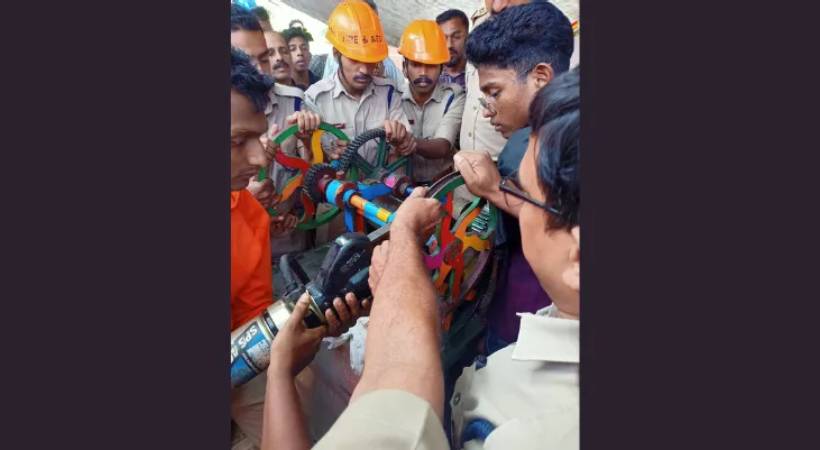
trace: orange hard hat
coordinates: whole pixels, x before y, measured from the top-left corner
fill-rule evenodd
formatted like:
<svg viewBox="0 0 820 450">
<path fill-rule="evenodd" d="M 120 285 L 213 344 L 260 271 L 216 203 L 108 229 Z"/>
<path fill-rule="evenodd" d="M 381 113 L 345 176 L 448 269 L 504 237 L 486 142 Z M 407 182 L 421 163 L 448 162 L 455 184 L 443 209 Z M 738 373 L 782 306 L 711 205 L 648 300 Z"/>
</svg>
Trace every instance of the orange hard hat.
<svg viewBox="0 0 820 450">
<path fill-rule="evenodd" d="M 449 52 L 444 34 L 435 21 L 429 20 L 415 20 L 406 27 L 401 38 L 399 53 L 408 59 L 417 62 L 434 65 L 441 64 L 448 62 L 450 58 Z"/>
<path fill-rule="evenodd" d="M 328 29 L 326 37 L 339 52 L 349 58 L 360 62 L 373 63 L 383 61 L 388 55 L 388 48 L 383 29 L 378 16 L 368 4 L 360 0 L 344 0 L 332 12 L 328 20 Z"/>
</svg>

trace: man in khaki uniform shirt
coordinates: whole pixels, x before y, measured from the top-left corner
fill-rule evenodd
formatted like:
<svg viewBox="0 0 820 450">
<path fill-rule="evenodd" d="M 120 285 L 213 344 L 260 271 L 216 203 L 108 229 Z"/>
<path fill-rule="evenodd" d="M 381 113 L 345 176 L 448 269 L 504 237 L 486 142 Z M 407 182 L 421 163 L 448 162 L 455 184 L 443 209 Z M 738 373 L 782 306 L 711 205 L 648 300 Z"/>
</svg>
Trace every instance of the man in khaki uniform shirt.
<svg viewBox="0 0 820 450">
<path fill-rule="evenodd" d="M 466 368 L 458 380 L 451 400 L 453 423 L 452 429 L 455 448 L 474 449 L 557 449 L 578 448 L 579 432 L 578 426 L 579 382 L 578 374 L 579 360 L 579 321 L 558 317 L 559 312 L 553 304 L 533 314 L 520 314 L 522 320 L 517 342 L 487 357 L 486 367 L 479 363 Z M 485 435 L 484 427 L 493 430 Z"/>
<path fill-rule="evenodd" d="M 406 130 L 411 128 L 401 105 L 401 93 L 391 81 L 380 77 L 370 77 L 370 83 L 358 97 L 348 91 L 339 79 L 341 68 L 333 78 L 320 80 L 305 91 L 306 102 L 312 110 L 317 111 L 326 122 L 341 126 L 342 131 L 352 140 L 361 133 L 372 129 L 384 127 L 387 120 L 399 122 Z M 374 139 L 361 147 L 358 152 L 370 163 L 375 162 L 377 143 Z M 332 158 L 337 150 L 325 148 Z"/>
<path fill-rule="evenodd" d="M 401 154 L 411 154 L 415 149 L 415 140 L 409 132 L 410 126 L 401 107 L 400 93 L 394 83 L 384 78 L 371 76 L 376 65 L 389 55 L 383 29 L 377 14 L 368 4 L 360 1 L 342 1 L 329 16 L 326 37 L 333 46 L 333 54 L 328 56 L 338 60 L 338 68 L 333 75 L 314 84 L 305 93 L 305 98 L 312 109 L 320 114 L 324 121 L 342 126 L 345 133 L 351 140 L 367 130 L 384 127 L 389 141 Z M 359 148 L 359 154 L 371 164 L 375 162 L 377 143 L 372 141 Z M 332 158 L 339 157 L 344 147 L 343 143 L 332 148 L 325 148 Z"/>
<path fill-rule="evenodd" d="M 269 59 L 272 71 L 272 75 L 277 83 L 289 86 L 297 86 L 293 77 L 293 62 L 289 47 L 282 34 L 276 31 L 271 30 L 263 32 L 265 37 L 269 52 Z"/>
<path fill-rule="evenodd" d="M 416 151 L 412 158 L 413 179 L 420 184 L 428 184 L 452 167 L 452 157 L 464 107 L 464 93 L 459 85 L 440 83 L 439 79 L 444 63 L 450 61 L 445 35 L 436 22 L 429 20 L 415 20 L 407 26 L 401 38 L 399 53 L 404 56 L 403 71 L 408 80 L 407 89 L 402 95 L 402 105 L 409 121 L 417 142 Z"/>
<path fill-rule="evenodd" d="M 402 94 L 402 104 L 418 143 L 417 148 L 425 141 L 440 139 L 446 140 L 452 151 L 457 138 L 465 103 L 465 94 L 459 85 L 438 83 L 428 101 L 422 106 L 418 105 L 409 90 Z M 413 156 L 413 178 L 418 183 L 429 183 L 434 181 L 435 177 L 452 167 L 452 153 L 442 158 L 435 159 L 425 158 L 418 149 Z"/>
<path fill-rule="evenodd" d="M 491 355 L 485 364 L 477 363 L 466 369 L 457 382 L 452 400 L 453 448 L 472 450 L 532 449 L 569 450 L 579 449 L 579 381 L 578 377 L 580 296 L 580 180 L 578 168 L 580 135 L 579 74 L 576 70 L 561 75 L 539 92 L 532 106 L 533 132 L 518 175 L 501 184 L 509 206 L 518 210 L 525 256 L 554 303 L 534 314 L 523 314 L 517 342 Z M 390 332 L 399 323 L 390 307 L 436 304 L 430 282 L 419 277 L 408 291 L 381 288 L 380 278 L 394 280 L 391 276 L 422 264 L 418 238 L 429 223 L 435 223 L 436 214 L 406 203 L 400 208 L 393 226 L 416 231 L 415 239 L 392 235 L 384 256 L 380 245 L 374 252 L 370 275 L 375 296 L 365 371 L 349 407 L 315 448 L 447 449 L 447 442 L 437 419 L 442 416 L 438 387 L 426 387 L 439 379 L 425 379 L 423 355 L 437 351 L 414 341 L 420 338 L 400 329 Z M 410 312 L 407 325 L 423 332 L 437 317 L 420 318 Z M 467 179 L 480 176 L 464 159 L 457 167 Z M 440 362 L 434 359 L 425 364 L 440 370 Z M 377 338 L 390 343 L 376 350 Z M 400 351 L 414 343 L 417 351 Z M 377 325 L 387 328 L 376 337 Z M 382 300 L 389 304 L 377 309 Z"/>
<path fill-rule="evenodd" d="M 387 57 L 388 51 L 382 27 L 377 15 L 366 3 L 359 1 L 343 1 L 334 9 L 329 18 L 326 37 L 334 47 L 332 57 L 338 60 L 338 69 L 331 78 L 321 80 L 309 87 L 305 94 L 306 101 L 311 109 L 319 113 L 324 121 L 340 126 L 346 135 L 352 140 L 365 131 L 384 127 L 387 140 L 392 148 L 393 156 L 413 154 L 416 143 L 401 104 L 401 94 L 392 82 L 384 78 L 372 76 L 376 64 Z M 328 242 L 345 231 L 343 216 L 339 215 L 331 222 L 317 230 L 317 244 Z M 329 139 L 323 141 L 324 149 L 330 159 L 337 159 L 342 155 L 348 143 L 338 140 L 331 146 L 329 135 L 324 136 Z M 377 140 L 371 140 L 358 149 L 358 153 L 370 164 L 375 164 L 378 145 Z M 330 206 L 322 203 L 318 212 Z"/>
<path fill-rule="evenodd" d="M 303 91 L 296 87 L 276 83 L 269 94 L 271 101 L 265 111 L 265 115 L 269 125 L 268 139 L 272 140 L 276 135 L 293 125 L 298 118 L 308 118 L 307 133 L 316 128 L 320 122 L 320 117 L 306 107 Z M 295 222 L 297 213 L 294 209 L 299 199 L 298 195 L 294 194 L 287 200 L 273 205 L 278 217 L 294 216 L 286 219 L 288 228 L 278 234 L 271 234 L 271 250 L 273 259 L 277 261 L 282 254 L 305 250 L 307 246 L 307 232 L 290 228 Z M 272 181 L 273 188 L 275 193 L 281 193 L 289 179 L 298 174 L 298 170 L 286 168 L 275 161 L 271 161 L 268 171 L 268 176 Z M 283 142 L 279 150 L 289 156 L 310 160 L 308 140 L 299 141 L 296 136 L 292 136 Z"/>
<path fill-rule="evenodd" d="M 370 82 L 358 98 L 346 89 L 340 79 L 344 62 L 342 62 L 336 76 L 330 79 L 323 79 L 310 86 L 305 93 L 306 101 L 311 109 L 319 112 L 325 122 L 335 124 L 352 140 L 360 134 L 371 129 L 382 128 L 389 129 L 385 121 L 390 121 L 395 129 L 400 127 L 406 137 L 413 138 L 412 134 L 407 132 L 410 126 L 401 104 L 401 93 L 390 80 L 377 77 L 370 77 Z M 343 214 L 339 214 L 332 221 L 316 230 L 316 244 L 320 245 L 330 241 L 345 232 L 345 228 Z M 341 156 L 348 142 L 338 141 L 330 145 L 331 139 L 326 133 L 322 141 L 325 152 L 330 159 L 335 159 Z M 371 164 L 375 164 L 379 140 L 374 139 L 359 147 L 358 154 Z M 319 205 L 319 213 L 324 211 L 331 206 L 324 203 Z"/>
</svg>

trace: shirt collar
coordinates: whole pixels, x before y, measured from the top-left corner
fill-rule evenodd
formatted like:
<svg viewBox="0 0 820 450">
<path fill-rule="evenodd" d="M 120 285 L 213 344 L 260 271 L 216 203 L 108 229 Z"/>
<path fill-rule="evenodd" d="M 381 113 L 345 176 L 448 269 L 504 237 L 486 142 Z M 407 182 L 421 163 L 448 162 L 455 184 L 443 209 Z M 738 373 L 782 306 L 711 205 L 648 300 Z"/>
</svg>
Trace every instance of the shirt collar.
<svg viewBox="0 0 820 450">
<path fill-rule="evenodd" d="M 334 87 L 332 93 L 332 98 L 336 98 L 343 93 L 353 100 L 356 98 L 346 91 L 340 77 L 341 77 L 341 66 L 339 66 L 336 73 Z M 364 90 L 361 99 L 358 101 L 362 101 L 370 95 L 370 94 L 375 93 L 375 85 L 371 79 L 371 83 Z"/>
<path fill-rule="evenodd" d="M 436 86 L 430 98 L 429 99 L 441 103 L 444 95 L 444 89 L 439 81 Z M 413 97 L 411 89 L 408 84 L 406 91 L 402 93 L 402 99 L 410 101 L 418 106 L 424 106 L 422 105 L 417 105 Z"/>
<path fill-rule="evenodd" d="M 555 306 L 551 305 L 538 311 L 534 314 L 528 313 L 519 313 L 521 323 L 517 341 L 513 350 L 512 359 L 517 360 L 531 360 L 570 363 L 579 363 L 579 334 L 580 324 L 578 320 L 558 318 Z"/>
<path fill-rule="evenodd" d="M 273 88 L 274 93 L 278 96 L 297 97 L 302 97 L 302 90 L 295 86 L 285 85 L 280 83 L 276 83 Z"/>
<path fill-rule="evenodd" d="M 278 103 L 277 99 L 276 90 L 277 84 L 273 84 L 275 85 L 269 90 L 268 95 L 270 100 L 267 105 L 265 109 L 264 114 L 267 116 L 273 113 L 274 108 Z"/>
</svg>

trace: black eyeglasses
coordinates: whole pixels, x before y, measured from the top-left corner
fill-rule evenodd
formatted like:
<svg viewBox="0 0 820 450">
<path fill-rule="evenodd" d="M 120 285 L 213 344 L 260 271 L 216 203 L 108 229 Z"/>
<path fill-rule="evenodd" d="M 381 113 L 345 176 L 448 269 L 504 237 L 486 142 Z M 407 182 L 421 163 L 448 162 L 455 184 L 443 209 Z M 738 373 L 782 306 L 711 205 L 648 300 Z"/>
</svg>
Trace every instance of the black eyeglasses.
<svg viewBox="0 0 820 450">
<path fill-rule="evenodd" d="M 518 180 L 518 171 L 516 171 L 511 174 L 502 178 L 499 184 L 499 189 L 504 192 L 529 203 L 546 211 L 562 219 L 562 215 L 560 209 L 548 204 L 549 203 L 539 201 L 533 198 L 521 188 L 520 182 Z"/>
</svg>

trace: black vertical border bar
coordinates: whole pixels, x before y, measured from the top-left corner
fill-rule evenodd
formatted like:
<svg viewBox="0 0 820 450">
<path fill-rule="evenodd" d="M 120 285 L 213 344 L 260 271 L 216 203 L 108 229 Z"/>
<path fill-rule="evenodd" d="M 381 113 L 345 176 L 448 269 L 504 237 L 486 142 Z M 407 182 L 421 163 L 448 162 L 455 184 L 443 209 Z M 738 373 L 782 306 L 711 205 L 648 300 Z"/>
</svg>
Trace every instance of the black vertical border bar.
<svg viewBox="0 0 820 450">
<path fill-rule="evenodd" d="M 817 118 L 816 7 L 804 2 L 679 2 L 582 0 L 582 160 L 584 201 L 582 211 L 581 449 L 801 448 L 816 440 L 812 418 L 816 416 L 816 328 L 816 262 L 818 221 L 816 212 Z"/>
<path fill-rule="evenodd" d="M 26 2 L 4 6 L 4 46 L 4 158 L 3 275 L 5 369 L 3 373 L 4 448 L 156 449 L 161 448 L 225 449 L 230 447 L 228 354 L 229 316 L 229 2 L 111 2 Z"/>
</svg>

